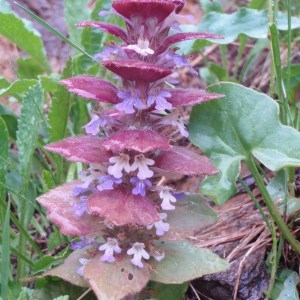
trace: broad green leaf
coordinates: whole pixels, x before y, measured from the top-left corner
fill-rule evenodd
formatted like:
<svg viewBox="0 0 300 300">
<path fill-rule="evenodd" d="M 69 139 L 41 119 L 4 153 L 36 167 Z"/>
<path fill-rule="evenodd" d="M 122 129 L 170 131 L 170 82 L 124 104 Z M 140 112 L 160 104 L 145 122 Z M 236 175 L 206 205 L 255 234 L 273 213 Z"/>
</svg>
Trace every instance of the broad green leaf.
<svg viewBox="0 0 300 300">
<path fill-rule="evenodd" d="M 64 86 L 59 85 L 55 94 L 54 95 L 48 117 L 49 121 L 49 131 L 51 142 L 57 141 L 62 139 L 66 136 L 67 124 L 69 115 L 70 101 L 70 94 Z M 69 60 L 62 74 L 62 78 L 72 77 L 72 62 L 73 61 Z"/>
<path fill-rule="evenodd" d="M 202 185 L 202 192 L 211 197 L 218 203 L 222 203 L 228 199 L 236 190 L 235 182 L 239 173 L 240 161 L 249 159 L 252 155 L 271 170 L 276 171 L 284 167 L 291 166 L 300 166 L 300 133 L 294 129 L 290 127 L 282 125 L 279 121 L 279 109 L 277 103 L 266 95 L 233 83 L 221 83 L 212 86 L 208 89 L 212 92 L 223 94 L 225 97 L 198 105 L 193 108 L 190 121 L 190 140 L 201 149 L 212 161 L 214 165 L 220 169 L 221 173 L 204 181 Z"/>
<path fill-rule="evenodd" d="M 23 50 L 29 54 L 38 64 L 42 68 L 46 71 L 51 71 L 49 66 L 41 37 L 39 33 L 33 28 L 32 23 L 25 19 L 20 18 L 18 15 L 13 12 L 8 2 L 4 0 L 0 0 L 0 34 L 1 34 L 10 40 Z"/>
<path fill-rule="evenodd" d="M 200 0 L 201 8 L 203 12 L 204 15 L 208 14 L 210 12 L 218 12 L 222 13 L 223 11 L 222 7 L 219 2 L 219 1 L 204 0 Z"/>
<path fill-rule="evenodd" d="M 211 39 L 212 42 L 219 44 L 228 44 L 237 39 L 240 34 L 244 34 L 249 37 L 257 39 L 266 38 L 268 37 L 268 27 L 269 23 L 267 10 L 260 10 L 245 8 L 241 8 L 230 14 L 215 12 L 211 12 L 203 17 L 199 25 L 190 25 L 184 26 L 185 31 L 206 32 L 215 33 L 224 37 L 224 39 Z M 278 30 L 288 30 L 287 15 L 286 13 L 278 12 L 278 16 L 276 18 Z M 182 43 L 185 49 L 196 49 L 203 46 L 204 42 L 202 41 L 189 41 Z M 300 18 L 296 17 L 291 17 L 291 29 L 295 29 L 300 27 Z"/>
<path fill-rule="evenodd" d="M 70 39 L 75 43 L 79 45 L 81 44 L 81 32 L 74 24 L 78 23 L 83 20 L 88 20 L 89 18 L 89 12 L 87 8 L 88 6 L 89 1 L 87 0 L 81 0 L 77 1 L 69 0 L 64 0 L 64 6 L 65 18 L 68 29 Z"/>
<path fill-rule="evenodd" d="M 205 200 L 198 195 L 188 195 L 183 199 L 178 199 L 176 205 L 176 209 L 168 212 L 168 216 L 167 221 L 170 225 L 170 229 L 165 235 L 168 239 L 177 240 L 184 239 L 188 237 L 193 235 L 198 232 L 202 229 L 213 224 L 217 220 L 217 216 L 214 210 L 209 206 Z"/>
<path fill-rule="evenodd" d="M 178 284 L 164 284 L 156 282 L 150 282 L 149 285 L 149 289 L 154 291 L 151 293 L 155 296 L 155 300 L 165 300 L 169 299 L 176 300 L 182 300 L 188 288 L 188 283 Z"/>
<path fill-rule="evenodd" d="M 21 115 L 18 121 L 17 143 L 18 149 L 18 155 L 20 163 L 22 170 L 26 170 L 30 164 L 31 156 L 35 148 L 40 128 L 41 123 L 43 118 L 42 107 L 44 98 L 43 91 L 39 83 L 29 88 L 27 93 L 23 96 L 23 100 L 21 112 Z"/>
<path fill-rule="evenodd" d="M 127 296 L 135 294 L 141 291 L 146 285 L 149 280 L 150 276 L 147 266 L 141 269 L 132 264 L 128 255 L 118 257 L 115 263 L 100 262 L 100 255 L 98 254 L 93 258 L 91 262 L 85 265 L 84 270 L 84 276 L 89 282 L 98 299 L 105 300 L 119 300 L 123 299 Z"/>
<path fill-rule="evenodd" d="M 212 274 L 226 270 L 229 266 L 229 263 L 222 259 L 211 251 L 212 250 L 200 248 L 186 241 L 159 241 L 156 245 L 157 248 L 165 251 L 165 256 L 163 260 L 159 261 L 153 261 L 152 263 L 154 267 L 151 272 L 151 280 L 162 283 L 171 284 L 180 284 L 208 274 Z"/>
</svg>

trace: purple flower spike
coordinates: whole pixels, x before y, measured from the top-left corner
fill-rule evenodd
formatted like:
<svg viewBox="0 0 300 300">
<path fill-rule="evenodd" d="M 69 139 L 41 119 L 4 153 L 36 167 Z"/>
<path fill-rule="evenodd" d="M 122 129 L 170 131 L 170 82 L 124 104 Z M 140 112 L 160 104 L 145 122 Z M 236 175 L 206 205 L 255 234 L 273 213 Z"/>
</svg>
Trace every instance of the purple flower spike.
<svg viewBox="0 0 300 300">
<path fill-rule="evenodd" d="M 83 277 L 84 275 L 84 266 L 90 262 L 91 262 L 91 259 L 83 258 L 79 258 L 79 262 L 81 266 L 80 266 L 76 269 L 76 273 L 80 276 Z"/>
<path fill-rule="evenodd" d="M 93 240 L 88 239 L 84 238 L 83 238 L 79 241 L 72 241 L 71 244 L 71 248 L 73 251 L 79 249 L 85 248 L 85 247 L 94 243 L 96 242 Z"/>
<path fill-rule="evenodd" d="M 145 107 L 140 97 L 140 93 L 138 90 L 132 89 L 131 90 L 123 91 L 119 91 L 117 95 L 121 100 L 122 98 L 122 102 L 116 105 L 116 108 L 119 110 L 124 112 L 128 114 L 131 114 L 135 112 L 135 110 L 134 108 L 140 109 L 144 109 Z"/>
<path fill-rule="evenodd" d="M 73 205 L 74 213 L 77 218 L 80 218 L 87 210 L 87 199 L 88 201 L 87 197 L 83 196 L 81 196 L 80 199 L 81 202 L 80 203 L 76 203 Z"/>
<path fill-rule="evenodd" d="M 133 255 L 133 257 L 131 260 L 132 264 L 133 264 L 140 268 L 143 268 L 142 258 L 146 259 L 147 261 L 150 257 L 150 255 L 144 250 L 145 246 L 144 243 L 140 243 L 136 242 L 127 252 L 128 255 Z"/>
<path fill-rule="evenodd" d="M 97 188 L 99 191 L 108 190 L 113 190 L 114 188 L 114 184 L 118 184 L 122 183 L 122 179 L 120 177 L 119 179 L 114 177 L 114 176 L 109 175 L 105 175 L 100 177 L 101 184 L 97 186 Z"/>
<path fill-rule="evenodd" d="M 106 124 L 105 120 L 101 119 L 98 115 L 93 115 L 91 121 L 83 127 L 85 130 L 87 134 L 96 135 L 100 132 L 100 126 L 104 127 Z"/>
<path fill-rule="evenodd" d="M 154 164 L 155 163 L 154 160 L 147 158 L 142 154 L 138 154 L 140 155 L 136 155 L 134 159 L 134 163 L 131 166 L 131 171 L 133 171 L 138 170 L 137 177 L 142 180 L 146 179 L 147 178 L 151 178 L 154 174 L 155 173 L 151 170 L 150 170 L 148 166 L 150 165 L 150 166 Z"/>
<path fill-rule="evenodd" d="M 114 252 L 119 253 L 121 253 L 121 248 L 119 247 L 117 239 L 113 238 L 108 238 L 106 243 L 100 246 L 99 249 L 101 251 L 105 251 L 105 253 L 101 256 L 100 260 L 104 262 L 106 262 L 105 261 L 110 263 L 115 261 L 114 254 Z"/>
<path fill-rule="evenodd" d="M 167 219 L 167 214 L 165 213 L 159 213 L 159 215 L 161 219 L 160 221 L 156 222 L 152 225 L 147 226 L 147 229 L 152 229 L 153 227 L 153 225 L 156 229 L 156 235 L 159 236 L 163 236 L 165 232 L 167 232 L 168 231 L 170 227 L 168 223 L 162 222 Z"/>
<path fill-rule="evenodd" d="M 172 104 L 165 99 L 171 97 L 171 93 L 165 90 L 162 90 L 158 91 L 154 88 L 155 89 L 150 90 L 149 95 L 147 101 L 147 105 L 149 108 L 152 104 L 156 103 L 155 108 L 158 110 L 171 110 L 172 108 Z"/>
<path fill-rule="evenodd" d="M 152 187 L 152 184 L 150 180 L 146 179 L 142 180 L 137 177 L 132 177 L 130 180 L 130 182 L 136 185 L 135 188 L 132 189 L 132 194 L 137 195 L 139 194 L 144 197 L 146 194 L 146 187 Z"/>
</svg>

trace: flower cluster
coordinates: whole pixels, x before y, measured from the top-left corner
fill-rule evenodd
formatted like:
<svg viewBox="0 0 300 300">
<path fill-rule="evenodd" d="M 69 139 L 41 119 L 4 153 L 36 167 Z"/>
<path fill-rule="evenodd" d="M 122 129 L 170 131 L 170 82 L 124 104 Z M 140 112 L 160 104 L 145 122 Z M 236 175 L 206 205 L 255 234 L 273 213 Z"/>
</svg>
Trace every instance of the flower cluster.
<svg viewBox="0 0 300 300">
<path fill-rule="evenodd" d="M 182 107 L 221 97 L 219 95 L 196 89 L 171 88 L 174 81 L 172 75 L 180 67 L 192 68 L 184 57 L 176 53 L 175 43 L 189 39 L 220 38 L 214 34 L 202 33 L 180 33 L 179 19 L 184 0 L 114 0 L 110 11 L 99 13 L 104 19 L 107 14 L 114 14 L 124 20 L 126 29 L 105 22 L 87 21 L 76 24 L 81 27 L 91 27 L 100 29 L 118 38 L 121 43 L 112 43 L 103 51 L 94 57 L 105 68 L 117 75 L 117 85 L 97 77 L 82 75 L 62 80 L 61 83 L 71 92 L 88 99 L 113 105 L 103 112 L 94 112 L 89 123 L 84 127 L 86 135 L 73 137 L 47 145 L 45 149 L 59 154 L 71 161 L 82 162 L 87 166 L 80 175 L 80 179 L 57 188 L 38 198 L 39 203 L 47 209 L 49 219 L 57 225 L 64 234 L 79 236 L 82 240 L 76 247 L 85 247 L 96 241 L 101 261 L 105 263 L 112 263 L 129 255 L 131 263 L 139 268 L 143 268 L 145 263 L 150 261 L 151 257 L 159 261 L 164 258 L 164 253 L 156 249 L 155 242 L 167 234 L 172 224 L 168 222 L 168 212 L 176 209 L 177 196 L 173 187 L 162 184 L 161 178 L 169 173 L 188 175 L 211 175 L 218 172 L 210 163 L 207 158 L 183 147 L 172 145 L 169 133 L 175 130 L 185 137 L 188 135 L 182 115 Z M 83 276 L 85 266 L 91 262 L 88 258 L 80 258 L 80 266 L 77 272 Z"/>
</svg>

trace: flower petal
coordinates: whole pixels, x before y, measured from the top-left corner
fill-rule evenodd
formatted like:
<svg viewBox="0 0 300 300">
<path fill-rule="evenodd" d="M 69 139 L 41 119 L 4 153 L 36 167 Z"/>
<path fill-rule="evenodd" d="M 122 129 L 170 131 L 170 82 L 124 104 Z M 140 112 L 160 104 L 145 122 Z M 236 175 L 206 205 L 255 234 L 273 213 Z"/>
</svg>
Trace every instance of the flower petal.
<svg viewBox="0 0 300 300">
<path fill-rule="evenodd" d="M 146 198 L 139 195 L 134 195 L 129 191 L 123 190 L 125 189 L 116 188 L 113 190 L 100 191 L 95 193 L 89 198 L 88 209 L 92 213 L 107 218 L 110 222 L 117 226 L 121 226 L 129 224 L 134 224 L 146 226 L 154 223 L 160 220 L 160 218 L 156 209 L 152 203 Z"/>
<path fill-rule="evenodd" d="M 149 130 L 124 130 L 119 132 L 107 138 L 103 141 L 102 146 L 107 150 L 122 152 L 125 150 L 132 150 L 144 153 L 149 151 L 153 151 L 158 149 L 162 149 L 166 150 L 170 148 L 169 142 L 168 138 L 153 131 Z"/>
<path fill-rule="evenodd" d="M 188 105 L 193 105 L 197 104 L 214 99 L 220 98 L 224 96 L 224 95 L 213 93 L 206 92 L 205 90 L 195 89 L 191 89 L 175 88 L 173 89 L 168 89 L 167 91 L 171 93 L 171 97 L 167 100 L 172 104 L 173 107 L 178 107 Z"/>
<path fill-rule="evenodd" d="M 130 19 L 134 17 L 139 17 L 143 20 L 150 18 L 156 18 L 160 22 L 167 18 L 175 8 L 175 4 L 170 1 L 154 0 L 142 0 L 138 1 L 134 0 L 117 0 L 113 2 L 112 6 L 115 10 L 126 18 Z"/>
<path fill-rule="evenodd" d="M 102 147 L 102 143 L 103 139 L 93 136 L 79 136 L 75 137 L 70 137 L 65 139 L 58 142 L 52 143 L 44 147 L 47 150 L 61 155 L 71 161 L 87 163 L 96 163 L 107 162 L 111 156 L 111 153 Z"/>
<path fill-rule="evenodd" d="M 213 175 L 219 172 L 210 162 L 207 157 L 198 154 L 190 150 L 183 147 L 174 146 L 169 150 L 165 150 L 167 151 L 162 150 L 157 158 L 156 158 L 154 167 L 157 167 L 170 172 L 187 175 Z"/>
<path fill-rule="evenodd" d="M 117 96 L 117 89 L 114 85 L 107 81 L 97 77 L 91 76 L 79 75 L 81 76 L 77 76 L 61 80 L 60 83 L 67 87 L 69 91 L 78 95 L 81 97 L 108 103 L 116 104 L 120 102 Z"/>
<path fill-rule="evenodd" d="M 91 21 L 84 21 L 79 23 L 78 23 L 74 26 L 81 27 L 91 27 L 100 29 L 103 31 L 113 35 L 119 38 L 125 42 L 126 42 L 127 38 L 127 34 L 126 33 L 121 27 L 103 22 Z"/>
<path fill-rule="evenodd" d="M 140 61 L 134 60 L 121 60 L 117 61 L 107 60 L 102 63 L 106 68 L 127 80 L 134 81 L 142 80 L 148 82 L 152 82 L 163 78 L 171 74 L 172 72 L 170 69 L 152 64 Z"/>
<path fill-rule="evenodd" d="M 73 196 L 73 189 L 81 182 L 77 180 L 65 184 L 56 188 L 51 190 L 45 194 L 38 197 L 37 200 L 46 210 L 48 219 L 52 222 L 59 227 L 61 232 L 66 235 L 75 235 L 82 236 L 90 234 L 99 232 L 105 227 L 101 225 L 103 223 L 101 219 L 97 216 L 93 216 L 86 213 L 81 216 L 80 218 L 75 216 L 74 209 L 74 205 L 80 204 L 80 199 Z"/>
</svg>

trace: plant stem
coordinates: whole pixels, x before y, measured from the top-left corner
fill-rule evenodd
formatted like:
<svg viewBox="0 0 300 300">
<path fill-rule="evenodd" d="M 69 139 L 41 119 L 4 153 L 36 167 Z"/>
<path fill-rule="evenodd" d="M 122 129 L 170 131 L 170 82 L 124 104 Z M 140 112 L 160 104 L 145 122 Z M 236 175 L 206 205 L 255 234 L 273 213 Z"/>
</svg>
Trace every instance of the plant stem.
<svg viewBox="0 0 300 300">
<path fill-rule="evenodd" d="M 273 202 L 273 201 L 265 186 L 263 181 L 254 162 L 252 157 L 249 157 L 246 161 L 249 170 L 252 174 L 254 178 L 264 200 L 270 214 L 270 215 L 279 228 L 282 233 L 283 236 L 297 253 L 300 254 L 300 244 L 295 238 L 289 230 L 286 223 L 285 223 Z"/>
<path fill-rule="evenodd" d="M 280 255 L 278 255 L 280 248 L 278 245 L 278 242 L 276 234 L 276 230 L 274 222 L 274 220 L 271 220 L 270 233 L 271 231 L 272 241 L 272 250 L 269 257 L 269 262 L 271 265 L 270 280 L 268 289 L 266 292 L 266 296 L 265 298 L 266 300 L 271 299 L 271 294 L 275 283 L 276 277 L 276 273 L 279 259 Z"/>
</svg>

